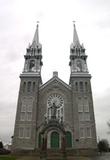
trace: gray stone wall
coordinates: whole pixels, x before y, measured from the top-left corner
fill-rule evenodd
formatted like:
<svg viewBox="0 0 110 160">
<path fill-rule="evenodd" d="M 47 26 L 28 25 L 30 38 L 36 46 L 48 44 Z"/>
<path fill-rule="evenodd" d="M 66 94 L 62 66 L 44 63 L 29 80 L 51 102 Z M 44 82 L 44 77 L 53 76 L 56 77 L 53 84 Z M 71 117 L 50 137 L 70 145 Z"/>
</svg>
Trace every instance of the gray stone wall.
<svg viewBox="0 0 110 160">
<path fill-rule="evenodd" d="M 38 98 L 39 78 L 31 77 L 21 77 L 20 89 L 19 91 L 18 100 L 16 116 L 15 125 L 13 141 L 13 150 L 22 149 L 27 149 L 32 150 L 36 148 L 36 140 L 37 142 L 36 136 L 37 118 L 38 114 L 37 110 L 38 106 Z M 24 120 L 21 120 L 21 115 L 22 105 L 23 101 L 24 101 L 28 100 L 26 105 L 28 106 L 28 103 L 29 99 L 32 100 L 32 104 L 31 104 L 32 109 L 31 116 L 32 116 L 30 120 L 27 120 L 27 117 L 24 118 Z M 31 82 L 31 85 L 35 82 L 35 88 L 33 91 L 32 86 L 30 87 L 30 91 L 28 93 L 27 88 L 27 83 L 30 82 Z M 19 136 L 20 128 L 23 128 L 24 136 L 21 137 Z M 28 129 L 29 127 L 29 137 L 25 137 L 27 127 Z M 26 85 L 25 91 L 23 91 L 23 85 L 25 81 Z M 26 114 L 25 112 L 25 116 L 27 116 Z M 25 101 L 24 104 L 26 103 Z"/>
<path fill-rule="evenodd" d="M 65 131 L 70 131 L 72 135 L 72 148 L 75 149 L 79 149 L 84 148 L 82 149 L 91 148 L 96 149 L 96 132 L 94 114 L 93 104 L 92 93 L 91 89 L 90 78 L 71 78 L 71 86 L 70 86 L 66 84 L 58 78 L 54 78 L 50 80 L 45 84 L 40 86 L 39 83 L 39 78 L 27 77 L 22 77 L 21 80 L 20 89 L 18 99 L 17 111 L 15 124 L 15 128 L 13 142 L 13 149 L 17 149 L 34 150 L 34 149 L 39 147 L 38 144 L 39 139 L 38 139 L 40 131 L 42 130 L 44 125 L 45 119 L 45 115 L 47 111 L 47 100 L 50 95 L 54 93 L 60 94 L 63 97 L 64 101 L 64 118 L 63 120 Z M 78 103 L 78 97 L 84 97 L 86 96 L 88 98 L 89 104 L 90 121 L 79 121 Z M 21 114 L 22 100 L 26 98 L 28 99 L 31 97 L 33 101 L 32 106 L 32 120 L 30 121 L 21 121 L 20 118 Z M 31 133 L 29 138 L 20 138 L 19 135 L 19 128 L 21 127 L 30 127 L 31 129 Z M 85 137 L 81 138 L 80 135 L 80 128 L 86 128 L 88 127 L 92 128 L 91 129 L 91 137 L 89 138 Z M 35 88 L 33 92 L 32 87 L 30 92 L 24 92 L 23 89 L 23 85 L 25 81 L 26 83 L 30 82 L 28 81 L 35 82 Z M 76 91 L 75 84 L 76 82 L 80 83 L 80 81 L 84 83 L 87 82 L 88 84 L 88 89 L 86 92 L 84 87 L 83 93 L 78 87 L 78 91 Z M 48 144 L 50 143 L 49 141 Z"/>
</svg>

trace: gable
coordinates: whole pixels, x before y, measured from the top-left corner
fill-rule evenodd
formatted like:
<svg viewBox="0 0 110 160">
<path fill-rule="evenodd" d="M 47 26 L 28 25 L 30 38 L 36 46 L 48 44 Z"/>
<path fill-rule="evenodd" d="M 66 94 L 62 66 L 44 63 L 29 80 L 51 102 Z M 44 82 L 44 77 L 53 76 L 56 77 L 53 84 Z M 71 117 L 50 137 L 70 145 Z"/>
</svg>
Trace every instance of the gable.
<svg viewBox="0 0 110 160">
<path fill-rule="evenodd" d="M 71 89 L 71 87 L 63 81 L 56 76 L 52 78 L 48 81 L 42 85 L 40 86 L 40 90 L 46 89 L 47 87 L 47 89 L 52 88 L 64 88 L 62 89 L 70 91 Z"/>
</svg>

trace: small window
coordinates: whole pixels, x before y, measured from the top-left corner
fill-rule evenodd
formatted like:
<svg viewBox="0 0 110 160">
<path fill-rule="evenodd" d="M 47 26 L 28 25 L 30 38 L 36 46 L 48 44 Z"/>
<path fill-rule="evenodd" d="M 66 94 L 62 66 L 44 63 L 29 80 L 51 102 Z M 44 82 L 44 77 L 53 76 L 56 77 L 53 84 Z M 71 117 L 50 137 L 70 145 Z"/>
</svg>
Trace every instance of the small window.
<svg viewBox="0 0 110 160">
<path fill-rule="evenodd" d="M 90 114 L 89 113 L 85 113 L 85 121 L 90 121 Z"/>
<path fill-rule="evenodd" d="M 27 91 L 30 92 L 31 90 L 31 82 L 28 82 L 27 87 Z"/>
<path fill-rule="evenodd" d="M 35 82 L 33 82 L 33 88 L 32 86 L 33 89 L 33 93 L 35 90 Z"/>
<path fill-rule="evenodd" d="M 81 82 L 79 83 L 80 91 L 81 92 L 83 92 L 83 82 Z"/>
<path fill-rule="evenodd" d="M 31 136 L 31 129 L 32 128 L 28 127 L 26 128 L 25 129 L 25 138 L 30 138 Z"/>
<path fill-rule="evenodd" d="M 85 103 L 84 108 L 84 112 L 89 112 L 89 105 L 86 105 Z"/>
<path fill-rule="evenodd" d="M 80 128 L 80 133 L 79 131 L 80 135 L 80 138 L 85 138 L 85 129 L 84 128 Z"/>
<path fill-rule="evenodd" d="M 34 71 L 35 67 L 35 62 L 36 61 L 32 60 L 31 59 L 29 69 L 30 71 Z"/>
<path fill-rule="evenodd" d="M 22 101 L 21 112 L 26 112 L 26 104 L 23 102 Z"/>
<path fill-rule="evenodd" d="M 79 113 L 79 121 L 84 121 L 84 113 L 82 112 L 83 113 Z"/>
<path fill-rule="evenodd" d="M 78 82 L 76 82 L 75 85 L 75 90 L 78 91 Z"/>
<path fill-rule="evenodd" d="M 21 112 L 20 115 L 20 119 L 21 121 L 25 121 L 25 112 Z"/>
<path fill-rule="evenodd" d="M 78 104 L 78 112 L 83 112 L 83 105 L 82 104 Z"/>
<path fill-rule="evenodd" d="M 21 127 L 19 129 L 19 138 L 23 138 L 24 136 L 24 129 L 25 128 Z"/>
<path fill-rule="evenodd" d="M 80 96 L 78 99 L 78 112 L 83 112 L 83 100 Z"/>
<path fill-rule="evenodd" d="M 26 82 L 24 82 L 23 85 L 23 92 L 25 92 L 26 88 Z"/>
<path fill-rule="evenodd" d="M 31 112 L 27 112 L 26 115 L 27 115 L 26 118 L 27 116 L 27 121 L 31 121 L 32 119 L 32 113 Z"/>
<path fill-rule="evenodd" d="M 85 90 L 87 93 L 88 89 L 88 84 L 89 83 L 85 82 Z"/>
<path fill-rule="evenodd" d="M 32 112 L 32 103 L 30 104 L 31 103 L 27 104 L 27 112 Z"/>
<path fill-rule="evenodd" d="M 92 128 L 88 127 L 86 129 L 86 134 L 87 138 L 91 138 L 91 129 Z"/>
<path fill-rule="evenodd" d="M 85 97 L 84 100 L 84 112 L 89 112 L 89 105 L 87 97 Z"/>
</svg>

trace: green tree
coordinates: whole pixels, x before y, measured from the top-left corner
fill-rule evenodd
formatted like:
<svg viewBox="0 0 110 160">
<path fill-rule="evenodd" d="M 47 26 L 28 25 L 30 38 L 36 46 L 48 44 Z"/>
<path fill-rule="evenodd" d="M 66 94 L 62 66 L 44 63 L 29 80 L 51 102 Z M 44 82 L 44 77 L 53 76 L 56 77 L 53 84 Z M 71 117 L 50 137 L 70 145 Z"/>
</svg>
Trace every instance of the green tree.
<svg viewBox="0 0 110 160">
<path fill-rule="evenodd" d="M 1 140 L 0 142 L 0 149 L 4 148 L 3 147 L 3 144 Z"/>
<path fill-rule="evenodd" d="M 98 148 L 100 153 L 103 152 L 108 152 L 109 150 L 109 144 L 107 140 L 105 139 L 103 139 L 99 141 L 98 144 Z"/>
</svg>

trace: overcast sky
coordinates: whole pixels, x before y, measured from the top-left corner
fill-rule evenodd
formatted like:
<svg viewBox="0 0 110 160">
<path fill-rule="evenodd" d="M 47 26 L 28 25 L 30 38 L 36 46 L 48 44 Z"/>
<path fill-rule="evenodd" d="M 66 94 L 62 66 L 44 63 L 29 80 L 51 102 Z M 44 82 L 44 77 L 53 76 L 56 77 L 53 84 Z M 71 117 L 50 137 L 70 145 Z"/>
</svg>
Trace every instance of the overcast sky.
<svg viewBox="0 0 110 160">
<path fill-rule="evenodd" d="M 75 20 L 76 22 L 76 26 L 79 38 L 81 43 L 84 43 L 88 57 L 87 62 L 89 70 L 92 76 L 92 81 L 91 79 L 93 93 L 94 103 L 95 116 L 97 129 L 97 136 L 101 138 L 110 138 L 110 135 L 107 134 L 108 130 L 107 122 L 110 118 L 110 0 L 0 0 L 0 138 L 5 142 L 9 142 L 10 138 L 13 134 L 17 102 L 20 81 L 19 76 L 23 69 L 24 63 L 24 55 L 28 46 L 32 41 L 36 27 L 36 22 L 40 21 L 39 27 L 40 41 L 43 47 L 43 59 L 42 78 L 44 83 L 52 77 L 52 72 L 57 70 L 59 74 L 59 77 L 67 83 L 69 82 L 70 70 L 69 65 L 70 45 L 72 41 L 73 37 L 73 26 L 72 21 Z"/>
</svg>

